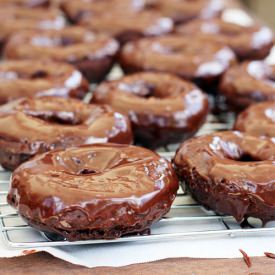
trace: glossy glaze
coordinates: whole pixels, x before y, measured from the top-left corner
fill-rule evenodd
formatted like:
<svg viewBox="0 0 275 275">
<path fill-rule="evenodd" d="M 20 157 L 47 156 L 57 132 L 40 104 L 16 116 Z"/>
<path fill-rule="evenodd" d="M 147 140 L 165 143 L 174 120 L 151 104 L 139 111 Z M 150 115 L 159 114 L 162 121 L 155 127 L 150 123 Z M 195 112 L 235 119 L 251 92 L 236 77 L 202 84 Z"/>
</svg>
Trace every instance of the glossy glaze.
<svg viewBox="0 0 275 275">
<path fill-rule="evenodd" d="M 234 129 L 253 135 L 260 136 L 265 136 L 273 138 L 275 137 L 275 102 L 264 102 L 262 103 L 254 104 L 249 107 L 244 111 L 238 115 L 237 119 L 234 126 Z"/>
<path fill-rule="evenodd" d="M 63 4 L 63 9 L 71 20 L 87 27 L 95 32 L 106 33 L 117 38 L 122 43 L 145 36 L 152 36 L 161 35 L 172 31 L 173 27 L 173 22 L 170 18 L 162 16 L 160 13 L 152 9 L 146 9 L 146 1 L 128 0 L 105 0 L 87 1 L 71 0 L 73 1 L 68 1 Z M 110 12 L 110 5 L 112 8 L 112 12 Z"/>
<path fill-rule="evenodd" d="M 170 163 L 156 154 L 144 148 L 124 145 L 106 144 L 108 145 L 96 145 L 70 148 L 63 151 L 50 152 L 36 157 L 22 165 L 13 173 L 11 187 L 8 197 L 8 202 L 18 210 L 20 215 L 31 225 L 41 230 L 60 234 L 71 241 L 83 239 L 101 238 L 110 239 L 119 237 L 126 234 L 142 232 L 168 212 L 178 190 L 178 180 Z"/>
<path fill-rule="evenodd" d="M 102 80 L 112 67 L 114 58 L 119 48 L 118 43 L 113 39 L 105 35 L 93 33 L 81 27 L 67 27 L 61 30 L 28 31 L 21 32 L 16 34 L 11 37 L 6 46 L 4 52 L 4 57 L 12 59 L 29 59 L 33 60 L 37 59 L 58 61 L 71 63 L 77 67 L 90 81 L 95 82 Z"/>
<path fill-rule="evenodd" d="M 274 140 L 266 138 L 261 138 L 238 132 L 229 131 L 225 132 L 216 133 L 191 139 L 182 144 L 178 150 L 173 160 L 180 179 L 186 182 L 192 194 L 197 201 L 207 207 L 219 213 L 233 215 L 239 223 L 244 219 L 250 217 L 255 217 L 261 219 L 264 223 L 271 220 L 275 220 L 275 145 Z"/>
<path fill-rule="evenodd" d="M 148 71 L 169 72 L 190 80 L 199 80 L 207 82 L 209 80 L 217 79 L 229 66 L 235 62 L 235 55 L 229 48 L 218 42 L 206 38 L 202 36 L 197 36 L 191 39 L 176 35 L 168 35 L 157 38 L 146 38 L 133 42 L 127 43 L 122 49 L 119 60 L 121 65 L 125 72 L 134 72 L 143 70 Z"/>
<path fill-rule="evenodd" d="M 219 91 L 225 96 L 229 104 L 238 110 L 244 109 L 246 107 L 254 103 L 262 101 L 275 100 L 275 65 L 270 65 L 262 61 L 252 61 L 250 62 L 245 62 L 235 66 L 229 69 L 222 78 Z"/>
<path fill-rule="evenodd" d="M 16 168 L 20 163 L 36 154 L 55 149 L 87 144 L 113 142 L 116 143 L 124 143 L 128 144 L 132 142 L 132 134 L 128 119 L 119 113 L 112 111 L 110 107 L 97 105 L 88 105 L 77 100 L 52 97 L 46 97 L 34 99 L 22 99 L 0 106 L 0 161 L 3 166 L 12 169 Z"/>
<path fill-rule="evenodd" d="M 13 99 L 21 97 L 61 96 L 62 97 L 73 97 L 81 99 L 85 96 L 89 89 L 89 84 L 79 71 L 69 64 L 62 63 L 62 64 L 50 61 L 27 61 L 22 60 L 18 61 L 4 61 L 0 63 L 0 103 L 2 104 Z"/>
<path fill-rule="evenodd" d="M 123 114 L 128 116 L 132 123 L 135 134 L 136 141 L 149 147 L 154 148 L 183 140 L 193 135 L 204 122 L 208 113 L 208 103 L 207 96 L 202 93 L 202 91 L 193 84 L 171 75 L 162 73 L 152 73 L 138 73 L 127 76 L 120 79 L 103 83 L 99 85 L 93 94 L 92 102 L 111 105 L 113 109 Z"/>
<path fill-rule="evenodd" d="M 271 29 L 265 26 L 255 23 L 250 26 L 244 26 L 229 22 L 224 21 L 221 19 L 214 19 L 210 20 L 195 20 L 190 22 L 186 24 L 181 25 L 176 28 L 176 32 L 184 36 L 188 36 L 199 33 L 203 34 L 212 39 L 220 41 L 224 43 L 230 47 L 236 54 L 241 60 L 248 59 L 264 59 L 269 53 L 274 43 L 274 37 Z"/>
</svg>

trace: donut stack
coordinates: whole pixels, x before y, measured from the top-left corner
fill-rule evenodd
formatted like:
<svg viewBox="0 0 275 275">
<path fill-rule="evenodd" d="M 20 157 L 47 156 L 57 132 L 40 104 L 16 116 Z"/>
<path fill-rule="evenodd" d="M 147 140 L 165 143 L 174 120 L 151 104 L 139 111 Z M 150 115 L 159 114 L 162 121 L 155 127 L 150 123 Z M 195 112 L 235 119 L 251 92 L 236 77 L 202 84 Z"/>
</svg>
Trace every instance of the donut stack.
<svg viewBox="0 0 275 275">
<path fill-rule="evenodd" d="M 0 164 L 5 168 L 13 171 L 8 199 L 9 204 L 13 206 L 27 223 L 41 231 L 56 233 L 70 241 L 93 239 L 112 239 L 131 234 L 148 234 L 150 226 L 168 213 L 175 198 L 180 182 L 187 187 L 192 196 L 202 205 L 219 213 L 233 215 L 239 223 L 250 217 L 260 218 L 264 223 L 275 219 L 275 103 L 275 68 L 264 60 L 269 54 L 274 42 L 272 31 L 255 19 L 245 25 L 227 20 L 225 15 L 228 8 L 226 2 L 213 0 L 141 0 L 0 0 L 0 45 L 1 51 L 0 80 Z M 226 108 L 238 115 L 233 130 L 193 137 L 205 122 L 209 113 L 217 108 L 221 99 L 225 101 Z M 152 151 L 176 143 L 181 143 L 171 162 Z M 110 72 L 120 68 L 124 74 L 110 81 Z"/>
</svg>

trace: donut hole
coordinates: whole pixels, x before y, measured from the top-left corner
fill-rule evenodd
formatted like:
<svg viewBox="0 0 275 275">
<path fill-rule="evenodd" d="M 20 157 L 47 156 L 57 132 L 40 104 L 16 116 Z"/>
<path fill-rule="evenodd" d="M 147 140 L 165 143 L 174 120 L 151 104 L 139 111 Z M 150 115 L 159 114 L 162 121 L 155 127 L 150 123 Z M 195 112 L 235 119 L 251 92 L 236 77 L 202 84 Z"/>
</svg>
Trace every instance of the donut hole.
<svg viewBox="0 0 275 275">
<path fill-rule="evenodd" d="M 55 124 L 66 125 L 79 125 L 83 123 L 83 118 L 82 120 L 79 116 L 78 118 L 74 112 L 60 111 L 62 112 L 43 111 L 26 111 L 27 114 L 45 121 L 48 122 Z"/>
<path fill-rule="evenodd" d="M 147 83 L 143 82 L 145 81 L 138 80 L 131 83 L 120 83 L 118 88 L 124 92 L 125 92 L 133 94 L 136 96 L 144 98 L 148 98 L 154 95 L 155 90 L 155 86 L 151 84 Z"/>
<path fill-rule="evenodd" d="M 11 201 L 14 206 L 16 202 L 16 195 L 14 193 L 11 198 Z"/>
<path fill-rule="evenodd" d="M 60 46 L 65 47 L 70 46 L 77 43 L 78 42 L 74 39 L 70 37 L 66 36 L 56 37 L 44 36 L 40 35 L 42 36 L 36 36 L 32 38 L 32 45 L 42 47 L 58 47 Z"/>
<path fill-rule="evenodd" d="M 97 171 L 92 169 L 86 168 L 83 169 L 78 172 L 79 175 L 89 175 L 99 173 Z"/>
<path fill-rule="evenodd" d="M 255 158 L 257 157 L 251 155 L 247 153 L 243 153 L 245 154 L 242 154 L 238 160 L 238 161 L 243 162 L 252 162 L 259 161 L 259 159 Z"/>
<path fill-rule="evenodd" d="M 136 96 L 144 98 L 148 98 L 152 97 L 159 98 L 163 98 L 167 97 L 167 93 L 164 93 L 164 91 L 158 87 L 153 83 L 145 81 L 139 80 L 138 80 L 131 83 L 120 83 L 119 85 L 119 89 L 126 92 L 133 94 Z"/>
<path fill-rule="evenodd" d="M 33 79 L 44 78 L 48 77 L 48 73 L 46 71 L 42 70 L 39 70 L 35 71 L 35 72 L 31 74 L 30 78 Z"/>
</svg>

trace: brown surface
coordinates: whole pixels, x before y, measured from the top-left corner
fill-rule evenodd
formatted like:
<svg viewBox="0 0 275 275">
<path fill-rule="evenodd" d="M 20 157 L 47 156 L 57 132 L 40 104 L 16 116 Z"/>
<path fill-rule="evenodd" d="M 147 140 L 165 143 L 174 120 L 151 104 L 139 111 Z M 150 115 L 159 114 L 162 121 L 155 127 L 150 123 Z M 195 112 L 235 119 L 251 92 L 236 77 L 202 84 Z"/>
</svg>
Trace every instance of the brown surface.
<svg viewBox="0 0 275 275">
<path fill-rule="evenodd" d="M 75 265 L 65 262 L 45 253 L 37 253 L 37 254 L 25 256 L 20 258 L 0 259 L 1 275 L 14 274 L 18 275 L 23 274 L 37 274 L 41 275 L 45 274 L 49 275 L 66 274 L 84 275 L 89 274 L 94 274 L 98 275 L 105 274 L 110 274 L 114 275 L 119 274 L 156 274 L 160 275 L 165 274 L 187 274 L 202 275 L 212 274 L 210 275 L 220 274 L 224 275 L 229 274 L 255 274 L 268 274 L 272 275 L 275 274 L 275 260 L 265 257 L 251 258 L 252 265 L 251 269 L 247 267 L 242 258 L 238 259 L 222 259 L 218 260 L 214 259 L 188 259 L 188 258 L 164 260 L 145 264 L 133 265 L 117 268 L 102 267 L 90 269 Z"/>
</svg>

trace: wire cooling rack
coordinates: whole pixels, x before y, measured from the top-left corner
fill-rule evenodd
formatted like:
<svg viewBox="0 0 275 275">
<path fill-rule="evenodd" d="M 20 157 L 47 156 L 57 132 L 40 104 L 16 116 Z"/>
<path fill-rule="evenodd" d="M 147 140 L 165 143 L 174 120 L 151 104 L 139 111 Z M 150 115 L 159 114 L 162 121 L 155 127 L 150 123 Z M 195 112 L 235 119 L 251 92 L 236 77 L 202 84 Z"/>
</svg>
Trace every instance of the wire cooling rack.
<svg viewBox="0 0 275 275">
<path fill-rule="evenodd" d="M 20 217 L 15 210 L 8 205 L 6 201 L 6 197 L 9 186 L 10 173 L 6 171 L 0 171 L 0 231 L 4 241 L 8 246 L 20 248 L 51 247 L 73 245 L 79 245 L 90 244 L 90 245 L 133 242 L 150 242 L 168 239 L 198 237 L 217 237 L 224 236 L 231 237 L 245 235 L 264 235 L 271 234 L 275 236 L 275 225 L 270 224 L 269 227 L 262 228 L 258 220 L 252 218 L 249 222 L 250 226 L 246 228 L 241 228 L 231 216 L 222 216 L 207 210 L 203 207 L 195 202 L 189 195 L 182 190 L 180 190 L 169 213 L 158 222 L 153 225 L 149 235 L 140 235 L 123 237 L 112 240 L 93 240 L 69 242 L 55 235 L 40 232 L 27 225 Z M 230 121 L 234 120 L 227 118 L 227 123 L 220 122 L 215 116 L 209 114 L 208 121 L 197 135 L 210 133 L 211 132 L 225 130 L 231 127 Z M 162 149 L 158 152 L 163 156 L 169 159 L 174 156 L 174 152 L 178 145 L 172 145 Z"/>
</svg>

